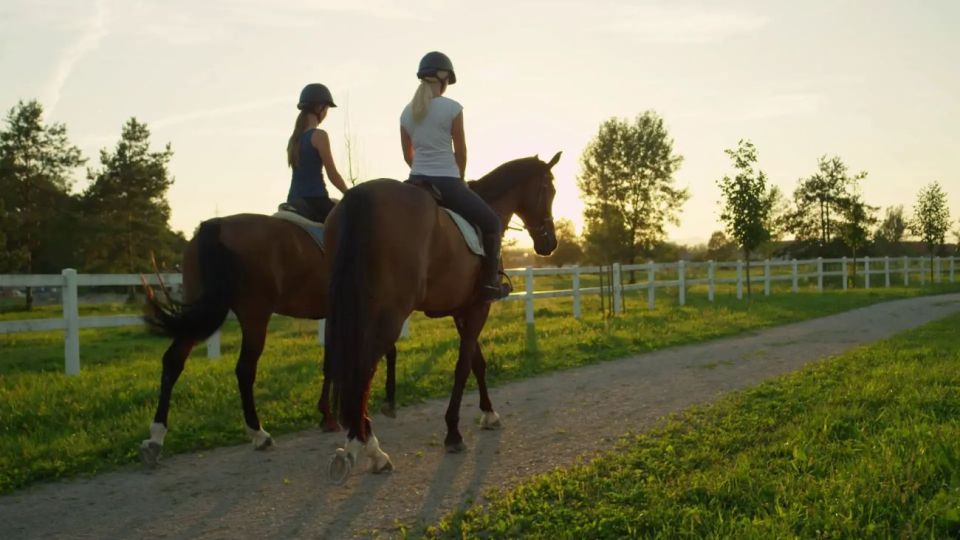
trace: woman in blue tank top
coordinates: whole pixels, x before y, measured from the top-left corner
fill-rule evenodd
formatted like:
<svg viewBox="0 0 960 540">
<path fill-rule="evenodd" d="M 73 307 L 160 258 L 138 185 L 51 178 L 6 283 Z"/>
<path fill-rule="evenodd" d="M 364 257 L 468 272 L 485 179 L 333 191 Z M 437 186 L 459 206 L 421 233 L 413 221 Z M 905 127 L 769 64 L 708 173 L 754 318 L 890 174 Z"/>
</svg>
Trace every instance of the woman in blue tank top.
<svg viewBox="0 0 960 540">
<path fill-rule="evenodd" d="M 323 84 L 313 83 L 303 87 L 297 107 L 300 111 L 297 117 L 294 129 L 287 145 L 287 161 L 292 170 L 292 175 L 287 201 L 295 206 L 306 206 L 314 220 L 324 221 L 335 203 L 330 199 L 324 182 L 323 169 L 325 168 L 331 182 L 341 193 L 345 193 L 348 188 L 336 168 L 331 152 L 329 138 L 326 132 L 317 128 L 324 119 L 330 107 L 336 107 L 329 90 Z"/>
<path fill-rule="evenodd" d="M 441 193 L 443 205 L 458 213 L 481 229 L 485 256 L 482 261 L 481 274 L 481 298 L 487 301 L 499 300 L 509 294 L 509 287 L 502 283 L 499 274 L 500 251 L 502 235 L 502 225 L 499 217 L 486 202 L 471 190 L 463 179 L 465 171 L 467 155 L 464 132 L 462 107 L 458 102 L 443 96 L 448 85 L 457 81 L 451 60 L 445 54 L 435 51 L 427 54 L 421 59 L 417 75 L 421 82 L 410 104 L 406 106 L 401 115 L 401 143 L 405 161 L 411 167 L 410 180 L 431 184 Z"/>
</svg>

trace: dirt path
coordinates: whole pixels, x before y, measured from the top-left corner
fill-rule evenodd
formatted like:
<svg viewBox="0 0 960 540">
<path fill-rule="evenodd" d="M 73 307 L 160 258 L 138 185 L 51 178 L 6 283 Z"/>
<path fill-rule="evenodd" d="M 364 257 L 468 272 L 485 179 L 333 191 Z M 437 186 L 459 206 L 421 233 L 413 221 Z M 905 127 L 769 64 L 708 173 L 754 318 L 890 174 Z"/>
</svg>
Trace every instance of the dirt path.
<svg viewBox="0 0 960 540">
<path fill-rule="evenodd" d="M 397 524 L 432 523 L 449 511 L 477 499 L 487 488 L 508 486 L 525 477 L 574 463 L 578 457 L 604 450 L 621 435 L 646 428 L 663 415 L 792 370 L 811 362 L 960 311 L 960 293 L 890 302 L 819 319 L 759 331 L 697 345 L 679 347 L 494 387 L 490 395 L 506 426 L 498 432 L 482 432 L 470 421 L 479 415 L 475 393 L 464 398 L 462 429 L 469 451 L 451 456 L 442 451 L 444 399 L 401 409 L 397 420 L 375 417 L 375 429 L 385 450 L 391 455 L 397 470 L 389 475 L 368 475 L 364 459 L 344 487 L 331 486 L 326 480 L 326 463 L 343 436 L 311 430 L 278 437 L 278 447 L 266 452 L 254 452 L 246 445 L 169 458 L 154 473 L 133 469 L 100 475 L 90 479 L 42 485 L 0 499 L 0 517 L 4 538 L 128 538 L 132 537 L 217 538 L 337 538 L 395 531 Z"/>
</svg>

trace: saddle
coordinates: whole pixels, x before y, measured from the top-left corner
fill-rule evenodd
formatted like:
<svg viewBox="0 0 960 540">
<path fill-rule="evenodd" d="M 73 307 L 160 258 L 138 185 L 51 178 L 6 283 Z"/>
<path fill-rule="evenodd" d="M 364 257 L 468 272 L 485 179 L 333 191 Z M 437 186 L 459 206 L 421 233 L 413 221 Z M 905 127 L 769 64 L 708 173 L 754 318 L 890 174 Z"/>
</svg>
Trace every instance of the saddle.
<svg viewBox="0 0 960 540">
<path fill-rule="evenodd" d="M 309 206 L 303 200 L 296 200 L 292 202 L 286 202 L 279 205 L 277 210 L 272 217 L 285 220 L 295 224 L 299 226 L 311 236 L 321 250 L 324 250 L 324 225 L 322 221 L 316 219 L 316 215 Z"/>
<path fill-rule="evenodd" d="M 480 228 L 466 220 L 463 216 L 444 206 L 442 195 L 438 189 L 432 184 L 414 179 L 404 182 L 422 189 L 434 198 L 440 208 L 447 212 L 460 231 L 469 250 L 474 254 L 483 258 L 485 252 L 482 244 Z"/>
<path fill-rule="evenodd" d="M 312 206 L 310 206 L 304 199 L 294 199 L 294 200 L 281 203 L 278 208 L 278 211 L 289 212 L 296 214 L 311 222 L 322 224 L 324 220 L 324 216 L 319 215 Z"/>
</svg>

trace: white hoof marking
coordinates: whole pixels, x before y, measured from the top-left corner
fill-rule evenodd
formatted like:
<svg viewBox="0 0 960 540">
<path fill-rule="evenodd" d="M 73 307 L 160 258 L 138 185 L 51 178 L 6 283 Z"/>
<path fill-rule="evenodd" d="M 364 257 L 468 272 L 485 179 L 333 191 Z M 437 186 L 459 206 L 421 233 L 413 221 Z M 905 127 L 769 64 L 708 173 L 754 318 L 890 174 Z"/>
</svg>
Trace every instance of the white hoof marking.
<svg viewBox="0 0 960 540">
<path fill-rule="evenodd" d="M 499 415 L 494 411 L 484 412 L 481 421 L 481 428 L 485 430 L 493 430 L 500 429 L 502 425 Z"/>
</svg>

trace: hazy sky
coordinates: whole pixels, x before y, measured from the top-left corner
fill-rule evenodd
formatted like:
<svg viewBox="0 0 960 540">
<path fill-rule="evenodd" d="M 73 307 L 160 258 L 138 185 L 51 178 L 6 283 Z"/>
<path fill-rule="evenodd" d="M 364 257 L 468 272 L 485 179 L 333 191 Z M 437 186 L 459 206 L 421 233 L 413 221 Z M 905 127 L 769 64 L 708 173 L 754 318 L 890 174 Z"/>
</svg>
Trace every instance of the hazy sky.
<svg viewBox="0 0 960 540">
<path fill-rule="evenodd" d="M 122 123 L 132 115 L 149 124 L 157 147 L 171 141 L 175 153 L 171 166 L 176 182 L 169 193 L 173 226 L 188 233 L 204 218 L 240 212 L 272 212 L 285 196 L 290 181 L 283 148 L 295 120 L 298 91 L 308 81 L 328 84 L 340 106 L 325 121 L 341 171 L 346 169 L 344 135 L 348 118 L 358 146 L 361 178 L 406 177 L 398 136 L 398 115 L 415 90 L 417 62 L 427 50 L 443 50 L 453 59 L 459 80 L 447 94 L 463 103 L 470 158 L 467 177 L 479 177 L 506 160 L 536 154 L 547 158 L 559 149 L 557 216 L 582 221 L 576 181 L 582 149 L 606 117 L 631 117 L 650 108 L 662 115 L 684 161 L 676 179 L 693 193 L 672 236 L 683 241 L 704 240 L 719 227 L 716 180 L 730 170 L 723 150 L 748 137 L 758 145 L 762 169 L 789 194 L 800 177 L 813 173 L 820 154 L 840 155 L 852 169 L 870 173 L 862 185 L 867 201 L 875 205 L 913 204 L 919 187 L 938 179 L 949 193 L 954 219 L 960 216 L 960 1 L 817 1 L 649 2 L 624 0 L 475 2 L 362 0 L 322 1 L 236 1 L 4 0 L 0 7 L 0 106 L 5 112 L 20 99 L 40 98 L 51 121 L 66 122 L 70 135 L 95 165 L 99 149 L 116 143 Z"/>
</svg>

